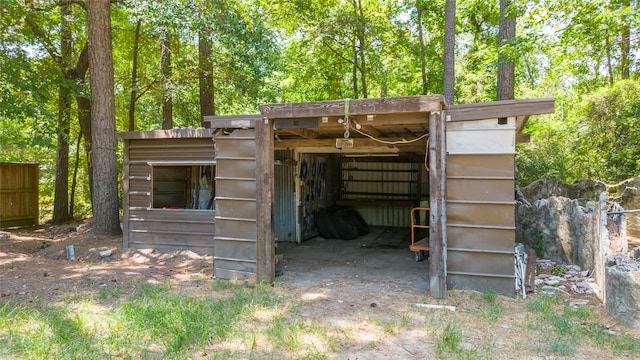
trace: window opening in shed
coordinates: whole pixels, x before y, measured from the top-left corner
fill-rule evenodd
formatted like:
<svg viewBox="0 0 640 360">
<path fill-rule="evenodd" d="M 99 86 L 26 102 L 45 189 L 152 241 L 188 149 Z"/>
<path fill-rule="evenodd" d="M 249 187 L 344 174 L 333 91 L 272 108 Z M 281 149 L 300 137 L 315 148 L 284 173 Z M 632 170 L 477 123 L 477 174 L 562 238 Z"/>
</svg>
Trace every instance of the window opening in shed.
<svg viewBox="0 0 640 360">
<path fill-rule="evenodd" d="M 215 165 L 156 165 L 152 167 L 152 180 L 153 184 L 152 195 L 152 208 L 178 209 L 188 209 L 211 210 L 215 209 L 215 184 L 214 180 L 215 170 Z"/>
</svg>

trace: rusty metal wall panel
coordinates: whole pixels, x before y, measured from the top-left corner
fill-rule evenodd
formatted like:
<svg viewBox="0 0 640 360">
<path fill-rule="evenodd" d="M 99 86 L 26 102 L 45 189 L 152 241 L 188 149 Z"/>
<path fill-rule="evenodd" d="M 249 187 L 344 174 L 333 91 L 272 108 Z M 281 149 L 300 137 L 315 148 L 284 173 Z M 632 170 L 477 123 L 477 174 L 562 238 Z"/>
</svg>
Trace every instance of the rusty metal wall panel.
<svg viewBox="0 0 640 360">
<path fill-rule="evenodd" d="M 448 247 L 452 249 L 460 248 L 467 249 L 495 251 L 512 251 L 514 246 L 515 238 L 515 232 L 510 228 L 503 229 L 491 228 L 483 228 L 464 226 L 449 225 L 447 229 L 448 233 Z"/>
<path fill-rule="evenodd" d="M 238 198 L 245 201 L 248 199 L 252 199 L 255 201 L 256 184 L 255 179 L 237 178 L 224 178 L 216 177 L 216 197 L 219 196 L 225 198 Z M 220 168 L 219 163 L 217 168 Z"/>
<path fill-rule="evenodd" d="M 456 178 L 448 177 L 447 181 L 447 200 L 453 200 L 494 201 L 506 202 L 513 201 L 514 197 L 515 181 L 513 178 L 507 179 L 488 179 L 468 177 Z"/>
<path fill-rule="evenodd" d="M 494 290 L 499 293 L 508 294 L 514 294 L 514 281 L 512 278 L 494 277 L 488 277 L 476 275 L 458 274 L 451 274 L 447 273 L 447 287 L 449 290 L 470 289 L 481 291 L 488 289 Z"/>
<path fill-rule="evenodd" d="M 239 218 L 243 218 L 251 214 L 256 214 L 256 201 L 252 199 L 248 200 L 240 200 L 237 198 L 229 198 L 217 197 L 216 204 L 217 205 L 216 212 L 217 215 L 222 217 Z"/>
<path fill-rule="evenodd" d="M 129 246 L 135 248 L 147 248 L 151 247 L 163 250 L 188 249 L 213 256 L 214 250 L 213 238 L 215 231 L 215 223 L 213 213 L 204 211 L 182 209 L 176 210 L 146 209 L 130 209 L 128 225 Z"/>
<path fill-rule="evenodd" d="M 493 203 L 471 202 L 466 203 L 447 201 L 447 220 L 448 224 L 457 225 L 470 225 L 480 227 L 484 226 L 513 228 L 515 231 L 515 210 L 514 203 Z"/>
<path fill-rule="evenodd" d="M 256 260 L 256 242 L 252 241 L 248 241 L 242 242 L 234 239 L 230 240 L 221 238 L 216 238 L 216 253 L 221 254 L 228 258 L 238 259 L 242 259 L 254 261 Z"/>
<path fill-rule="evenodd" d="M 215 245 L 214 268 L 214 277 L 224 279 L 246 279 L 256 275 L 256 247 L 257 231 L 256 190 L 255 129 L 247 130 L 234 130 L 230 134 L 220 133 L 215 137 L 216 157 L 216 221 L 214 241 Z"/>
<path fill-rule="evenodd" d="M 489 177 L 487 176 L 498 177 L 514 177 L 515 161 L 514 155 L 510 154 L 474 154 L 472 155 L 448 155 L 447 160 L 447 176 Z"/>
<path fill-rule="evenodd" d="M 184 138 L 180 139 L 135 139 L 129 140 L 128 151 L 129 161 L 200 161 L 213 160 L 214 154 L 214 144 L 211 138 Z"/>
<path fill-rule="evenodd" d="M 502 277 L 506 276 L 513 282 L 514 263 L 513 252 L 509 254 L 499 253 L 480 252 L 468 251 L 449 251 L 447 257 L 448 264 L 447 269 L 447 273 L 465 273 L 471 276 L 498 277 Z"/>
<path fill-rule="evenodd" d="M 500 141 L 495 137 L 512 139 L 511 129 L 484 131 L 483 126 L 497 127 L 492 120 L 472 125 L 468 129 L 460 126 L 452 133 L 448 135 L 448 139 L 455 137 L 463 140 L 451 145 L 459 147 L 447 156 L 447 284 L 449 289 L 472 289 L 481 291 L 491 289 L 510 295 L 514 294 L 514 267 L 513 263 L 515 234 L 515 151 L 510 142 L 486 151 L 479 145 L 486 144 L 487 139 L 475 139 L 475 137 L 488 137 L 494 141 Z M 464 141 L 469 141 L 476 145 L 468 146 Z M 467 151 L 476 153 L 462 153 Z"/>
<path fill-rule="evenodd" d="M 276 163 L 275 167 L 274 182 L 275 194 L 274 207 L 274 232 L 276 241 L 295 242 L 296 238 L 295 186 L 294 171 L 295 165 L 284 163 Z M 285 150 L 278 150 L 276 153 L 276 160 L 284 160 L 283 155 L 279 154 Z"/>
<path fill-rule="evenodd" d="M 222 158 L 217 156 L 216 161 L 218 167 L 224 169 L 222 173 L 218 172 L 218 177 L 222 179 L 227 178 L 234 179 L 238 179 L 238 178 L 250 180 L 255 182 L 255 158 L 248 158 L 240 157 L 241 158 L 226 157 Z"/>
</svg>

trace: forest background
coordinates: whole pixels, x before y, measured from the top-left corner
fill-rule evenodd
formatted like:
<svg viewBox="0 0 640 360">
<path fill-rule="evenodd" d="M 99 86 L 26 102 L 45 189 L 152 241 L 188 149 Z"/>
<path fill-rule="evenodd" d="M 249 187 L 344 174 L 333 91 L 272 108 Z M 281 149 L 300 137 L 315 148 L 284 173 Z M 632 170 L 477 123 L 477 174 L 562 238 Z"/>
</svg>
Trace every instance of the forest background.
<svg viewBox="0 0 640 360">
<path fill-rule="evenodd" d="M 455 59 L 454 104 L 496 101 L 498 68 L 506 62 L 514 63 L 514 98 L 555 97 L 556 113 L 532 118 L 525 129 L 531 136 L 531 142 L 517 145 L 517 181 L 521 187 L 546 176 L 567 182 L 588 178 L 613 183 L 640 174 L 640 82 L 638 75 L 640 19 L 636 0 L 434 0 L 165 0 L 112 0 L 110 6 L 116 131 L 122 131 L 201 126 L 201 114 L 218 115 L 257 113 L 258 104 L 444 93 L 445 3 L 455 3 Z M 0 0 L 0 161 L 40 163 L 41 217 L 57 223 L 91 214 L 91 109 L 87 3 L 80 0 Z M 517 21 L 515 36 L 499 41 L 500 12 Z M 121 143 L 117 143 L 118 165 L 122 163 Z"/>
</svg>

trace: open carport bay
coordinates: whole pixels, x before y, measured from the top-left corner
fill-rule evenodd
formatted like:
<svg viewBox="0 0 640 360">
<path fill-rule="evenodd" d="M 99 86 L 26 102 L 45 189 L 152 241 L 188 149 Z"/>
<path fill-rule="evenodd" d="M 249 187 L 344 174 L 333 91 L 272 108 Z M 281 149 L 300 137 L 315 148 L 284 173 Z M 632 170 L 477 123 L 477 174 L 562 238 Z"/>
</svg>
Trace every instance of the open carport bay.
<svg viewBox="0 0 640 360">
<path fill-rule="evenodd" d="M 282 281 L 293 280 L 309 293 L 325 299 L 338 301 L 350 291 L 357 291 L 363 293 L 362 301 L 368 301 L 372 304 L 376 303 L 376 297 L 381 288 L 407 293 L 408 301 L 417 301 L 428 289 L 429 261 L 416 262 L 414 254 L 409 250 L 410 238 L 410 229 L 402 227 L 373 227 L 369 233 L 353 240 L 325 239 L 320 236 L 304 241 L 299 245 L 289 242 L 282 242 L 277 244 L 276 255 L 280 261 L 276 267 L 277 271 L 282 271 Z"/>
</svg>

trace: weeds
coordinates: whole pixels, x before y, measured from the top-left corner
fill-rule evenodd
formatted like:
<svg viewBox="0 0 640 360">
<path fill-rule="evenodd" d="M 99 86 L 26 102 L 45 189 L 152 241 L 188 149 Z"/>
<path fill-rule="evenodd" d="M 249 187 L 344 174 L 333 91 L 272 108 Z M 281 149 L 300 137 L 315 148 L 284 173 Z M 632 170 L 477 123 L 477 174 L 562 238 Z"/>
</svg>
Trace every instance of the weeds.
<svg viewBox="0 0 640 360">
<path fill-rule="evenodd" d="M 565 266 L 564 265 L 554 264 L 550 270 L 551 275 L 559 276 L 563 276 L 565 274 L 566 270 Z"/>
</svg>

